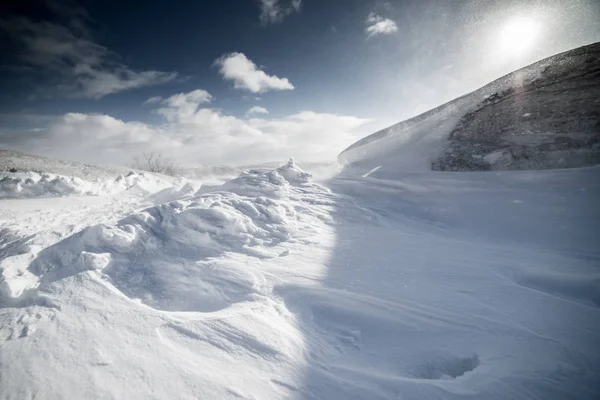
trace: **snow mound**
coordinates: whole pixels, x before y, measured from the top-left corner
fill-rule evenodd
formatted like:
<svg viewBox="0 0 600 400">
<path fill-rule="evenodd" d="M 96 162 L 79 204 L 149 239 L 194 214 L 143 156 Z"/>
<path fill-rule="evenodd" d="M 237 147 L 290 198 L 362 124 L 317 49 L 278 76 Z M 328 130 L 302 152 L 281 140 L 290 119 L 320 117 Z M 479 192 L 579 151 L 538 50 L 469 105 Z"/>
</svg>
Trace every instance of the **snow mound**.
<svg viewBox="0 0 600 400">
<path fill-rule="evenodd" d="M 279 174 L 289 182 L 296 184 L 305 184 L 309 182 L 312 176 L 311 174 L 304 171 L 298 167 L 293 159 L 290 159 L 286 165 L 281 167 L 276 170 Z"/>
<path fill-rule="evenodd" d="M 41 174 L 33 172 L 10 175 L 13 176 L 6 176 L 0 180 L 0 198 L 36 197 L 47 196 L 45 197 L 62 196 L 66 196 L 76 194 L 86 194 L 92 190 L 92 183 L 79 178 L 57 175 L 45 173 Z"/>
<path fill-rule="evenodd" d="M 171 201 L 187 198 L 195 195 L 202 186 L 199 181 L 191 181 L 186 178 L 178 178 L 168 187 L 152 194 L 149 198 L 155 204 L 165 203 Z"/>
<path fill-rule="evenodd" d="M 97 182 L 96 181 L 95 188 L 91 193 L 95 195 L 118 193 L 124 191 L 135 191 L 143 193 L 152 193 L 158 190 L 158 189 L 171 186 L 171 184 L 163 177 L 161 177 L 148 173 L 132 171 L 125 175 L 122 174 L 117 176 L 114 180 L 109 180 Z"/>
<path fill-rule="evenodd" d="M 131 189 L 150 191 L 161 183 L 161 179 L 141 173 L 130 172 L 126 175 L 119 175 L 114 179 L 94 181 L 89 181 L 76 177 L 59 175 L 48 173 L 23 172 L 6 174 L 0 181 L 0 198 L 56 197 L 76 195 L 96 195 L 112 194 Z"/>
<path fill-rule="evenodd" d="M 184 165 L 180 166 L 181 175 L 190 179 L 200 180 L 203 182 L 219 185 L 236 178 L 245 170 L 271 170 L 277 168 L 286 162 L 284 159 L 279 161 L 272 161 L 265 163 L 246 165 L 219 165 L 215 166 L 199 165 Z M 293 160 L 295 165 L 300 167 L 303 171 L 309 171 L 315 180 L 320 181 L 331 178 L 339 173 L 343 166 L 334 160 L 330 161 L 319 161 Z"/>
<path fill-rule="evenodd" d="M 183 184 L 180 189 L 161 194 L 168 197 L 180 193 L 183 197 L 177 200 L 151 207 L 123 219 L 114 225 L 98 225 L 87 228 L 65 240 L 42 251 L 29 267 L 29 272 L 38 277 L 38 282 L 33 284 L 30 289 L 90 270 L 102 272 L 112 284 L 128 297 L 142 302 L 153 308 L 170 311 L 214 311 L 239 301 L 256 292 L 261 280 L 252 273 L 239 268 L 239 263 L 249 259 L 263 259 L 284 256 L 290 251 L 283 245 L 300 241 L 315 234 L 315 227 L 328 222 L 327 199 L 316 203 L 314 196 L 322 197 L 330 194 L 327 189 L 312 182 L 309 175 L 290 162 L 286 166 L 270 171 L 246 171 L 238 178 L 225 184 L 215 192 L 190 194 L 191 184 Z M 17 292 L 8 287 L 5 295 L 25 291 L 21 288 Z"/>
<path fill-rule="evenodd" d="M 312 182 L 312 176 L 298 167 L 291 158 L 287 164 L 279 168 L 270 170 L 266 169 L 249 169 L 242 172 L 239 177 L 223 184 L 221 189 L 235 193 L 242 194 L 261 195 L 278 198 L 286 197 L 293 193 L 292 187 L 298 192 L 302 188 L 310 189 L 318 192 L 322 192 L 324 188 L 319 185 Z"/>
</svg>

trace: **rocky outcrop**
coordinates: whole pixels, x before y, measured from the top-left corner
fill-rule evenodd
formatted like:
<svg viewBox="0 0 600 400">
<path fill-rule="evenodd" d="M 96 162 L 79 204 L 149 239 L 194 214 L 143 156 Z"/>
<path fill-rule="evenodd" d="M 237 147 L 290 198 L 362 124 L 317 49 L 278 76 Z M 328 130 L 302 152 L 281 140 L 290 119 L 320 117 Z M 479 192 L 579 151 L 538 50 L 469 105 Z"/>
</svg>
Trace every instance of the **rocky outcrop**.
<svg viewBox="0 0 600 400">
<path fill-rule="evenodd" d="M 463 116 L 449 135 L 450 143 L 444 154 L 432 163 L 432 168 L 438 170 L 482 170 L 564 168 L 600 164 L 600 45 L 596 44 L 560 55 L 561 62 L 551 63 L 542 70 L 538 78 L 487 97 L 472 111 Z"/>
<path fill-rule="evenodd" d="M 600 164 L 600 42 L 552 56 L 506 75 L 477 90 L 415 117 L 389 127 L 357 141 L 341 153 L 337 159 L 349 167 L 367 171 L 376 167 L 388 172 L 427 169 L 453 171 L 568 168 Z"/>
</svg>

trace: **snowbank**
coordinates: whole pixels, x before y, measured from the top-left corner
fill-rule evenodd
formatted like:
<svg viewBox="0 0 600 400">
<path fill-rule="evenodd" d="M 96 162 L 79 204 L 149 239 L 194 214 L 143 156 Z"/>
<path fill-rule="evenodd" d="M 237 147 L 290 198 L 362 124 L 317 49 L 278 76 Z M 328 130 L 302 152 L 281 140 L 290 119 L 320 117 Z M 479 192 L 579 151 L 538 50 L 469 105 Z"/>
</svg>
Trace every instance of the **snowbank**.
<svg viewBox="0 0 600 400">
<path fill-rule="evenodd" d="M 320 185 L 312 183 L 310 175 L 298 168 L 291 159 L 287 165 L 273 170 L 247 170 L 237 178 L 208 193 L 199 192 L 192 194 L 193 187 L 189 182 L 178 189 L 165 190 L 151 197 L 158 200 L 179 196 L 178 200 L 163 203 L 127 217 L 115 225 L 100 225 L 87 228 L 66 240 L 41 252 L 28 269 L 40 279 L 30 282 L 31 290 L 41 282 L 52 282 L 88 270 L 98 270 L 110 277 L 113 284 L 129 297 L 137 299 L 155 308 L 172 311 L 205 311 L 219 309 L 252 293 L 255 283 L 251 274 L 232 269 L 219 257 L 226 253 L 241 254 L 261 259 L 278 257 L 287 253 L 283 245 L 313 232 L 311 226 L 328 221 L 328 215 L 321 208 L 330 204 L 329 191 Z M 114 190 L 114 184 L 120 189 L 130 188 L 139 184 L 140 176 L 121 177 L 108 187 Z M 5 296 L 26 292 L 20 285 L 16 290 L 6 281 Z M 45 190 L 39 192 L 47 193 L 47 180 L 43 180 Z"/>
<path fill-rule="evenodd" d="M 401 181 L 342 176 L 327 182 L 332 191 L 319 185 L 292 161 L 280 168 L 246 170 L 223 186 L 207 187 L 181 179 L 161 191 L 131 195 L 130 190 L 107 196 L 2 200 L 0 245 L 0 398 L 78 398 L 137 399 L 157 398 L 330 399 L 532 399 L 596 399 L 600 393 L 597 378 L 600 366 L 597 344 L 600 328 L 598 244 L 600 184 L 598 168 L 551 171 L 515 171 L 489 174 L 431 172 L 404 174 Z"/>
<path fill-rule="evenodd" d="M 76 195 L 95 195 L 113 194 L 122 191 L 135 189 L 149 192 L 159 185 L 166 185 L 159 178 L 142 173 L 131 172 L 126 175 L 119 175 L 114 179 L 90 181 L 75 177 L 47 173 L 23 172 L 5 174 L 0 180 L 0 198 L 52 197 Z"/>
</svg>

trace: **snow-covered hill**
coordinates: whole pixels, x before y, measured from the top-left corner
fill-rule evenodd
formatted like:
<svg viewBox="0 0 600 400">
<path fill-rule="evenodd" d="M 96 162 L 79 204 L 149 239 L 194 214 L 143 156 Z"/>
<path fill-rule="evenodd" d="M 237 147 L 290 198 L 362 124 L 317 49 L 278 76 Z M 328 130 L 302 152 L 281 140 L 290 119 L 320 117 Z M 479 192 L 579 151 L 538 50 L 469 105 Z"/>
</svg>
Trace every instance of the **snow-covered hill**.
<svg viewBox="0 0 600 400">
<path fill-rule="evenodd" d="M 379 174 L 397 171 L 430 169 L 452 171 L 486 170 L 536 169 L 576 167 L 600 164 L 600 42 L 556 55 L 509 74 L 473 92 L 416 117 L 392 126 L 360 140 L 340 154 L 339 160 L 367 172 L 381 166 Z"/>
</svg>

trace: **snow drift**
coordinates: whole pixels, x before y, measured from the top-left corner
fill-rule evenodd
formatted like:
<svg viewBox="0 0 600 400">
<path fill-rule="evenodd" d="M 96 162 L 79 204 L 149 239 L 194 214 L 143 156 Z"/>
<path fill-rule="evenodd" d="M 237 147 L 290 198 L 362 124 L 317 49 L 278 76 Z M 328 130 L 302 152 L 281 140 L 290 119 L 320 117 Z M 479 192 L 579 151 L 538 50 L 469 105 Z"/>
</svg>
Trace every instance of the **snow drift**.
<svg viewBox="0 0 600 400">
<path fill-rule="evenodd" d="M 130 172 L 126 175 L 120 175 L 113 179 L 89 181 L 76 177 L 59 175 L 48 173 L 24 172 L 20 173 L 5 173 L 3 178 L 0 174 L 0 198 L 52 197 L 75 195 L 96 195 L 112 194 L 122 191 L 136 189 L 150 191 L 157 185 L 165 186 L 165 182 L 151 174 Z"/>
<path fill-rule="evenodd" d="M 24 397 L 63 398 L 99 397 L 114 398 L 214 398 L 284 396 L 292 392 L 285 382 L 301 381 L 303 337 L 294 326 L 294 318 L 272 294 L 273 282 L 294 273 L 304 276 L 301 280 L 318 279 L 324 256 L 318 246 L 330 245 L 332 193 L 291 162 L 274 170 L 248 170 L 224 186 L 195 190 L 188 184 L 147 196 L 151 201 L 171 197 L 167 202 L 144 208 L 114 222 L 87 226 L 66 235 L 54 229 L 27 236 L 12 236 L 3 231 L 4 243 L 0 243 L 0 369 L 0 398 Z M 297 255 L 293 261 L 290 255 L 315 244 L 311 256 Z M 105 212 L 128 204 L 129 198 L 123 197 L 123 203 L 109 204 Z"/>
<path fill-rule="evenodd" d="M 507 75 L 475 91 L 416 117 L 392 126 L 358 141 L 340 154 L 339 160 L 365 172 L 381 165 L 380 175 L 391 171 L 422 170 L 452 170 L 456 171 L 561 168 L 594 165 L 600 163 L 600 83 L 600 42 L 550 57 Z"/>
<path fill-rule="evenodd" d="M 228 271 L 216 258 L 226 253 L 239 253 L 258 258 L 274 258 L 286 253 L 282 243 L 298 240 L 297 236 L 304 231 L 310 232 L 314 221 L 328 221 L 328 216 L 318 208 L 329 204 L 327 189 L 311 181 L 311 175 L 299 169 L 291 160 L 287 165 L 273 170 L 246 170 L 237 178 L 204 194 L 202 189 L 195 194 L 190 192 L 191 186 L 187 184 L 169 195 L 179 194 L 178 200 L 163 203 L 127 217 L 115 225 L 99 225 L 87 228 L 67 239 L 42 251 L 36 259 L 22 275 L 34 274 L 37 278 L 29 281 L 29 287 L 23 287 L 23 279 L 14 279 L 18 289 L 14 289 L 10 280 L 4 279 L 4 290 L 0 295 L 11 297 L 23 294 L 46 281 L 52 282 L 87 270 L 100 270 L 111 278 L 114 285 L 130 297 L 138 299 L 156 308 L 174 311 L 204 311 L 225 306 L 233 287 L 251 294 L 253 282 L 246 274 Z M 90 189 L 80 179 L 52 178 L 43 177 L 18 192 L 66 195 L 75 190 Z M 119 176 L 109 187 L 130 188 L 139 184 L 140 176 L 133 173 L 126 177 Z M 165 197 L 165 193 L 157 193 L 157 197 Z M 3 261 L 6 265 L 10 263 L 10 257 Z"/>
</svg>

